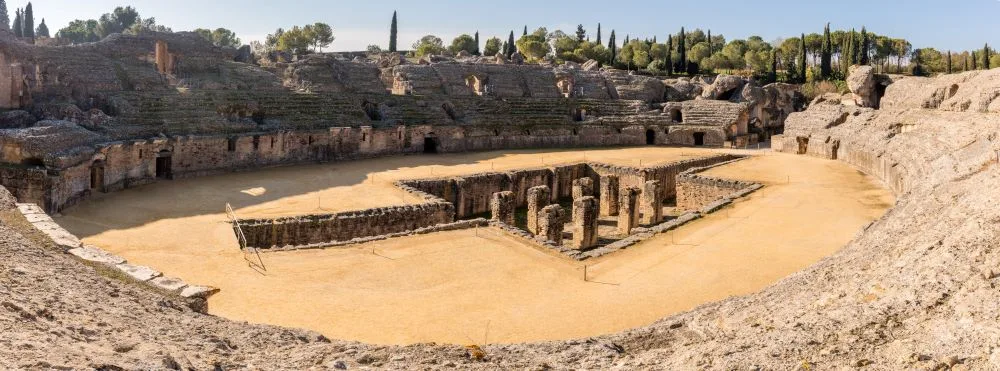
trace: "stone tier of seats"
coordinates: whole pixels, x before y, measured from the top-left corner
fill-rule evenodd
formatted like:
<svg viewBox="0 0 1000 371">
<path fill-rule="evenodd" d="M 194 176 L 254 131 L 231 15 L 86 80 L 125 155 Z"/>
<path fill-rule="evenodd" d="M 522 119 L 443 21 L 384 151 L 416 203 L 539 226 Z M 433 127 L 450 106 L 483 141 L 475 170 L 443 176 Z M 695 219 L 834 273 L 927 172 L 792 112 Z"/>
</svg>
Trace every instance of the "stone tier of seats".
<svg viewBox="0 0 1000 371">
<path fill-rule="evenodd" d="M 697 104 L 689 104 L 685 101 L 684 108 L 683 124 L 694 125 L 715 126 L 735 122 L 748 109 L 746 104 L 742 103 L 734 103 L 719 101 L 697 101 Z"/>
</svg>

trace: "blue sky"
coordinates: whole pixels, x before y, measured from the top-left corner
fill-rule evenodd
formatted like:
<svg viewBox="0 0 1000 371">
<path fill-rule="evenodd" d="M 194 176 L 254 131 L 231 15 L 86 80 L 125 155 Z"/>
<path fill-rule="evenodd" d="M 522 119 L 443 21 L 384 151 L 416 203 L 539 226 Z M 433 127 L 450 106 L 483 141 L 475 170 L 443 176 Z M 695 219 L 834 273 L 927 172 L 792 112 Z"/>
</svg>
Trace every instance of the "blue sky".
<svg viewBox="0 0 1000 371">
<path fill-rule="evenodd" d="M 831 22 L 834 29 L 867 26 L 871 31 L 909 39 L 916 47 L 962 50 L 982 47 L 984 43 L 1000 46 L 1000 0 L 931 1 L 927 0 L 856 0 L 800 1 L 782 0 L 747 2 L 739 0 L 682 1 L 509 0 L 504 2 L 464 0 L 413 1 L 359 0 L 350 1 L 334 0 L 271 1 L 241 0 L 134 0 L 129 2 L 110 0 L 34 0 L 33 5 L 36 21 L 43 17 L 53 33 L 73 19 L 96 18 L 119 5 L 132 5 L 145 17 L 154 16 L 159 23 L 172 27 L 176 31 L 204 28 L 226 27 L 236 32 L 245 42 L 258 39 L 278 28 L 321 21 L 333 26 L 336 38 L 331 50 L 363 50 L 369 43 L 386 47 L 392 10 L 399 10 L 401 47 L 408 46 L 424 34 L 434 34 L 448 41 L 459 34 L 480 31 L 483 42 L 490 36 L 506 36 L 512 28 L 518 35 L 525 24 L 531 29 L 541 26 L 571 33 L 581 22 L 592 35 L 600 21 L 605 39 L 613 28 L 621 41 L 627 35 L 662 38 L 681 27 L 709 29 L 730 39 L 759 35 L 768 41 L 805 32 L 821 32 L 824 23 Z M 7 0 L 12 18 L 15 7 L 24 7 L 26 0 Z"/>
</svg>

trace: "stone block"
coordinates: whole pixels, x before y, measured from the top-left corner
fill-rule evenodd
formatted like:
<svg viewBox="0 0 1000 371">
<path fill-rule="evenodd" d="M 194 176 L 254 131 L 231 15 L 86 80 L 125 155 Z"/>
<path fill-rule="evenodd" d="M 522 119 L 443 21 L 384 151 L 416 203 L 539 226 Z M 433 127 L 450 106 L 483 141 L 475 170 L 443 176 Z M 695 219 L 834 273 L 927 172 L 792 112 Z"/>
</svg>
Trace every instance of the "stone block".
<svg viewBox="0 0 1000 371">
<path fill-rule="evenodd" d="M 624 235 L 628 235 L 635 228 L 639 225 L 639 200 L 640 190 L 637 188 L 627 188 L 620 194 L 618 217 L 618 233 Z"/>
<path fill-rule="evenodd" d="M 586 197 L 594 196 L 594 186 L 592 178 L 581 178 L 573 181 L 572 195 L 574 200 Z"/>
<path fill-rule="evenodd" d="M 162 273 L 149 267 L 127 264 L 117 264 L 116 268 L 133 278 L 141 282 L 146 282 L 158 277 L 162 276 Z"/>
<path fill-rule="evenodd" d="M 558 246 L 562 244 L 562 238 L 564 227 L 564 211 L 560 205 L 554 204 L 545 207 L 539 212 L 538 223 L 538 232 L 536 235 L 536 239 L 550 242 Z"/>
<path fill-rule="evenodd" d="M 539 214 L 541 210 L 549 205 L 551 197 L 551 193 L 548 186 L 537 186 L 529 189 L 527 195 L 527 230 L 533 234 L 539 234 L 538 226 Z"/>
<path fill-rule="evenodd" d="M 199 298 L 206 299 L 211 296 L 219 292 L 221 290 L 214 287 L 206 286 L 202 286 L 192 285 L 183 288 L 180 292 L 180 296 L 187 298 Z"/>
<path fill-rule="evenodd" d="M 573 233 L 572 248 L 578 250 L 583 250 L 596 246 L 598 241 L 598 209 L 597 200 L 591 196 L 587 196 L 574 200 L 572 213 Z"/>
<path fill-rule="evenodd" d="M 148 283 L 160 289 L 175 293 L 179 293 L 182 289 L 186 287 L 187 285 L 183 280 L 176 278 L 162 276 L 151 279 Z"/>
<path fill-rule="evenodd" d="M 88 245 L 85 246 L 69 250 L 69 253 L 83 260 L 95 263 L 114 266 L 115 265 L 127 263 L 125 259 L 107 252 L 99 248 Z"/>
<path fill-rule="evenodd" d="M 619 207 L 619 177 L 611 175 L 601 176 L 600 183 L 600 215 L 605 216 L 614 216 L 618 215 Z"/>
<path fill-rule="evenodd" d="M 492 220 L 501 222 L 513 226 L 514 224 L 515 196 L 513 192 L 509 191 L 493 193 L 490 204 Z"/>
<path fill-rule="evenodd" d="M 645 225 L 651 225 L 659 223 L 662 219 L 662 210 L 663 206 L 661 197 L 662 191 L 662 187 L 660 182 L 655 180 L 646 182 L 643 187 L 641 198 L 641 223 Z"/>
</svg>

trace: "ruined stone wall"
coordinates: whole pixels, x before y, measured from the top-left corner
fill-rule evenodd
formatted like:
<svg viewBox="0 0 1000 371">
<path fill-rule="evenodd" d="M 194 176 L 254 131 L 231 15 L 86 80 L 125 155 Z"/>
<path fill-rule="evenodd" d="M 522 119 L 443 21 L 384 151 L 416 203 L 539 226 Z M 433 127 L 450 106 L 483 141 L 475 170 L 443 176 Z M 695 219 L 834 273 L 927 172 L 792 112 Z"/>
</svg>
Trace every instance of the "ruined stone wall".
<svg viewBox="0 0 1000 371">
<path fill-rule="evenodd" d="M 645 179 L 635 187 L 641 187 L 644 182 L 653 180 L 659 181 L 662 186 L 664 200 L 672 198 L 676 196 L 676 179 L 680 174 L 693 168 L 709 166 L 733 160 L 739 157 L 734 155 L 724 154 L 706 157 L 680 161 L 652 167 L 644 169 Z"/>
<path fill-rule="evenodd" d="M 699 210 L 708 205 L 746 188 L 749 184 L 744 182 L 699 176 L 694 174 L 685 174 L 678 177 L 676 186 L 677 196 L 677 209 L 681 211 L 692 211 Z"/>
<path fill-rule="evenodd" d="M 437 202 L 417 205 L 386 207 L 330 214 L 300 216 L 272 219 L 255 219 L 239 220 L 249 247 L 266 249 L 270 248 L 297 247 L 347 241 L 363 238 L 398 233 L 454 222 L 454 207 L 449 203 Z"/>
<path fill-rule="evenodd" d="M 33 169 L 17 167 L 8 167 L 0 166 L 0 182 L 19 202 L 26 203 L 34 203 L 40 205 L 46 205 L 50 198 L 49 194 L 52 180 L 46 173 L 45 169 Z"/>
</svg>

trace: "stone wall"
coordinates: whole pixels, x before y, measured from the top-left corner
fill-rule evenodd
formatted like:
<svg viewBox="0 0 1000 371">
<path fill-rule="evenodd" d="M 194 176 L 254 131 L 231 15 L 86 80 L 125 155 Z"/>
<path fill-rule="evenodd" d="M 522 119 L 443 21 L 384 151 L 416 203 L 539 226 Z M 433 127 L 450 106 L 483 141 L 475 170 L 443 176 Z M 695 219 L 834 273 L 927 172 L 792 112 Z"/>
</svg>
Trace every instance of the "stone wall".
<svg viewBox="0 0 1000 371">
<path fill-rule="evenodd" d="M 453 222 L 455 213 L 453 205 L 445 202 L 438 202 L 414 205 L 386 207 L 330 214 L 307 215 L 272 219 L 245 219 L 239 221 L 246 239 L 248 247 L 265 249 L 302 246 L 332 243 L 390 234 L 400 233 Z"/>
<path fill-rule="evenodd" d="M 760 188 L 760 185 L 755 183 L 735 180 L 722 179 L 700 175 L 699 173 L 718 166 L 722 166 L 743 159 L 737 159 L 730 161 L 722 162 L 708 166 L 692 168 L 680 174 L 677 178 L 676 190 L 677 194 L 677 210 L 684 212 L 691 211 L 699 211 L 723 200 L 728 198 L 732 199 L 737 197 L 743 190 Z"/>
</svg>

